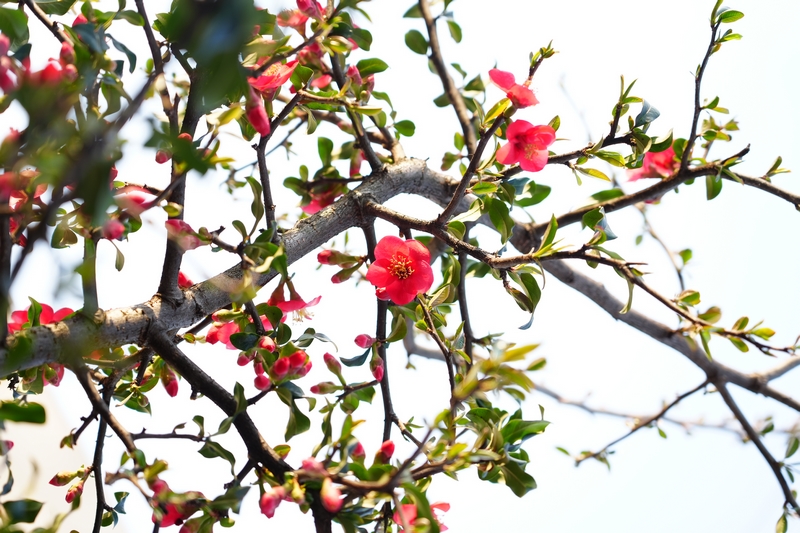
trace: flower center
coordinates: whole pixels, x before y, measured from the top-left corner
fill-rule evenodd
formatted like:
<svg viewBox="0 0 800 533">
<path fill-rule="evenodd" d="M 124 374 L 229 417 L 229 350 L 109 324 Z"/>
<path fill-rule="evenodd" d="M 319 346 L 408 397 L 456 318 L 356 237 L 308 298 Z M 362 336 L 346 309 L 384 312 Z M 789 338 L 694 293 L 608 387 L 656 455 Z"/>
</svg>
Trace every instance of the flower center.
<svg viewBox="0 0 800 533">
<path fill-rule="evenodd" d="M 401 280 L 405 280 L 414 273 L 414 269 L 412 267 L 412 261 L 404 256 L 395 255 L 391 258 L 388 270 L 392 275 Z"/>
</svg>

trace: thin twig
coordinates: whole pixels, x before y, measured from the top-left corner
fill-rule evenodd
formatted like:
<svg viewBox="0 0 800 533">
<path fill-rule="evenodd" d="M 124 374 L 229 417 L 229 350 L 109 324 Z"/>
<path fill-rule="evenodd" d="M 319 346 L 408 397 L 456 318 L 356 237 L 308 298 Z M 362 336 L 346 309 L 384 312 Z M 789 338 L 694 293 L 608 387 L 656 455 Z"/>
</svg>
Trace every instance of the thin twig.
<svg viewBox="0 0 800 533">
<path fill-rule="evenodd" d="M 429 58 L 433 64 L 460 124 L 469 156 L 474 158 L 478 147 L 475 132 L 462 96 L 456 87 L 452 78 L 447 71 L 441 52 L 436 25 L 436 21 L 432 15 L 428 0 L 418 0 L 419 7 L 426 25 L 431 50 Z"/>
</svg>

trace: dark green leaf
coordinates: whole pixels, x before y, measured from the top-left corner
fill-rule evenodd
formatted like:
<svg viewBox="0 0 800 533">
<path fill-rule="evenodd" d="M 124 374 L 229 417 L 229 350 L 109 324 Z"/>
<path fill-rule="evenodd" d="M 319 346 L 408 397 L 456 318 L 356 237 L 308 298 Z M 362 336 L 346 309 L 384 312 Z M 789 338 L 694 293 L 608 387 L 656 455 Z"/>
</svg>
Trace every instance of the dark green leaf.
<svg viewBox="0 0 800 533">
<path fill-rule="evenodd" d="M 129 72 L 132 73 L 134 72 L 136 66 L 137 58 L 135 54 L 126 46 L 122 43 L 117 40 L 109 34 L 106 35 L 112 42 L 112 43 L 116 49 L 125 54 L 129 62 Z"/>
<path fill-rule="evenodd" d="M 377 58 L 372 58 L 370 59 L 366 59 L 359 61 L 356 65 L 362 77 L 365 77 L 377 73 L 382 72 L 389 68 L 388 64 Z"/>
<path fill-rule="evenodd" d="M 637 116 L 635 120 L 634 126 L 639 127 L 643 126 L 652 122 L 660 116 L 660 112 L 654 107 L 645 100 L 644 99 L 641 111 Z"/>
<path fill-rule="evenodd" d="M 9 524 L 24 523 L 32 523 L 36 518 L 43 504 L 44 503 L 29 499 L 9 501 L 2 504 L 8 516 Z"/>
<path fill-rule="evenodd" d="M 341 362 L 346 366 L 350 367 L 361 366 L 366 362 L 368 356 L 371 351 L 371 348 L 368 348 L 362 355 L 351 358 L 340 358 Z"/>
<path fill-rule="evenodd" d="M 46 419 L 46 415 L 44 407 L 39 404 L 31 402 L 20 404 L 13 402 L 2 402 L 0 405 L 0 420 L 41 424 L 45 423 Z"/>
<path fill-rule="evenodd" d="M 403 120 L 394 123 L 395 129 L 401 134 L 407 137 L 413 136 L 415 132 L 415 125 L 412 121 L 408 120 Z"/>
<path fill-rule="evenodd" d="M 536 483 L 533 477 L 528 474 L 516 463 L 512 461 L 508 461 L 501 469 L 505 483 L 512 491 L 516 496 L 521 497 L 537 487 Z"/>
<path fill-rule="evenodd" d="M 429 46 L 428 42 L 422 34 L 422 33 L 416 30 L 410 30 L 405 35 L 405 42 L 409 49 L 418 54 L 423 55 L 427 55 L 428 47 Z"/>
<path fill-rule="evenodd" d="M 231 474 L 235 475 L 234 469 L 235 463 L 235 457 L 233 454 L 218 443 L 208 440 L 198 452 L 204 457 L 209 458 L 221 457 L 229 462 L 231 466 Z"/>
<path fill-rule="evenodd" d="M 49 15 L 57 15 L 61 16 L 66 14 L 75 2 L 77 0 L 36 0 L 36 4 L 41 8 L 43 12 Z"/>
<path fill-rule="evenodd" d="M 456 43 L 460 43 L 462 39 L 462 31 L 460 26 L 454 21 L 447 19 L 447 23 L 450 34 Z"/>
</svg>

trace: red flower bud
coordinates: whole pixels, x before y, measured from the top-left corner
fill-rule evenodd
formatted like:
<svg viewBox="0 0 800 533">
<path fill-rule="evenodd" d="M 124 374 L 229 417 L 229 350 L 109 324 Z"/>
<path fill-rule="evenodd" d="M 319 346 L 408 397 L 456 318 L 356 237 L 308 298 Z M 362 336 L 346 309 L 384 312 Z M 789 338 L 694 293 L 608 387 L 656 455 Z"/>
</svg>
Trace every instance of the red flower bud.
<svg viewBox="0 0 800 533">
<path fill-rule="evenodd" d="M 262 374 L 255 377 L 254 383 L 255 387 L 260 391 L 264 391 L 269 389 L 271 385 L 271 382 L 268 376 Z M 261 367 L 260 363 L 258 366 Z"/>
<path fill-rule="evenodd" d="M 317 475 L 323 477 L 329 475 L 326 469 L 322 463 L 313 457 L 309 457 L 302 461 L 301 468 L 308 473 L 313 475 Z"/>
<path fill-rule="evenodd" d="M 356 443 L 352 448 L 350 452 L 350 457 L 359 462 L 363 461 L 365 457 L 365 451 L 362 444 L 357 440 Z"/>
<path fill-rule="evenodd" d="M 341 364 L 333 355 L 329 353 L 325 353 L 323 357 L 325 363 L 328 369 L 337 376 L 341 376 L 341 368 L 342 370 Z"/>
<path fill-rule="evenodd" d="M 63 471 L 56 474 L 48 483 L 54 486 L 63 486 L 69 483 L 76 477 L 80 474 L 78 471 Z"/>
<path fill-rule="evenodd" d="M 303 377 L 308 374 L 312 367 L 312 362 L 309 360 L 301 369 L 296 372 L 299 377 Z"/>
<path fill-rule="evenodd" d="M 76 497 L 80 496 L 82 493 L 85 480 L 82 479 L 68 489 L 65 499 L 67 503 L 72 503 Z"/>
<path fill-rule="evenodd" d="M 315 394 L 329 394 L 341 389 L 341 387 L 331 382 L 322 382 L 316 385 L 315 385 L 310 388 L 311 392 Z"/>
<path fill-rule="evenodd" d="M 278 507 L 285 495 L 285 490 L 281 485 L 276 487 L 271 487 L 266 489 L 260 500 L 259 504 L 261 512 L 269 518 L 273 518 L 276 508 Z"/>
<path fill-rule="evenodd" d="M 179 140 L 183 140 L 189 142 L 190 144 L 193 140 L 192 136 L 188 133 L 181 133 L 178 137 Z"/>
<path fill-rule="evenodd" d="M 277 379 L 281 379 L 288 373 L 290 366 L 289 358 L 285 357 L 279 357 L 273 365 L 271 371 L 272 375 Z"/>
<path fill-rule="evenodd" d="M 76 59 L 75 52 L 72 43 L 68 41 L 64 41 L 61 46 L 59 57 L 62 65 L 74 64 Z"/>
<path fill-rule="evenodd" d="M 74 20 L 72 24 L 72 27 L 83 24 L 88 24 L 88 20 L 87 19 L 83 14 L 79 14 Z"/>
<path fill-rule="evenodd" d="M 125 225 L 121 223 L 118 219 L 112 218 L 105 222 L 102 229 L 103 238 L 110 240 L 115 240 L 121 238 L 125 231 Z"/>
<path fill-rule="evenodd" d="M 392 440 L 388 440 L 383 443 L 378 451 L 375 456 L 375 464 L 385 464 L 389 462 L 394 453 L 395 449 L 395 446 Z"/>
<path fill-rule="evenodd" d="M 369 335 L 365 334 L 359 334 L 355 339 L 355 344 L 361 348 L 366 349 L 370 347 L 375 343 L 375 339 Z"/>
<path fill-rule="evenodd" d="M 251 361 L 251 359 L 244 353 L 240 353 L 240 354 L 237 359 L 237 365 L 240 366 L 244 366 L 248 365 Z"/>
<path fill-rule="evenodd" d="M 338 488 L 334 486 L 330 478 L 326 477 L 323 481 L 320 493 L 323 506 L 328 511 L 332 513 L 337 513 L 341 508 L 343 504 L 341 492 Z"/>
<path fill-rule="evenodd" d="M 296 352 L 289 357 L 290 369 L 293 374 L 304 366 L 306 362 L 308 357 L 306 353 L 302 350 Z"/>
<path fill-rule="evenodd" d="M 276 348 L 276 344 L 272 338 L 267 336 L 265 336 L 260 338 L 258 345 L 259 348 L 266 350 L 270 352 L 274 352 Z"/>
<path fill-rule="evenodd" d="M 170 160 L 172 156 L 170 152 L 165 150 L 158 150 L 155 157 L 155 161 L 159 164 L 163 164 Z"/>
</svg>

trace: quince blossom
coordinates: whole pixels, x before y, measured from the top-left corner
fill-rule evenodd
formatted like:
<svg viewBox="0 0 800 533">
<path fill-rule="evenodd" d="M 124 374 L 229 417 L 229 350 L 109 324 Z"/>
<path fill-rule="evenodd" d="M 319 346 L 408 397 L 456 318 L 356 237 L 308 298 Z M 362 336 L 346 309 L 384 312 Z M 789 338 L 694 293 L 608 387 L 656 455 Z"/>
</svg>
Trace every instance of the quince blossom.
<svg viewBox="0 0 800 533">
<path fill-rule="evenodd" d="M 644 178 L 667 178 L 680 168 L 680 161 L 676 159 L 674 149 L 670 146 L 668 149 L 661 152 L 649 152 L 644 155 L 643 163 L 641 168 L 630 170 L 628 181 L 635 181 Z"/>
<path fill-rule="evenodd" d="M 512 73 L 496 69 L 489 70 L 489 76 L 492 82 L 501 89 L 506 92 L 506 96 L 510 99 L 513 105 L 518 108 L 525 108 L 539 103 L 532 90 L 528 87 L 530 80 L 521 85 L 516 83 L 514 76 Z"/>
<path fill-rule="evenodd" d="M 417 507 L 413 504 L 403 504 L 400 509 L 395 512 L 393 516 L 394 521 L 403 531 L 403 517 L 410 526 L 413 525 L 417 518 Z M 437 521 L 440 531 L 447 531 L 448 527 L 441 523 L 441 515 L 450 510 L 450 504 L 445 502 L 437 502 L 430 505 L 435 520 Z M 402 513 L 402 517 L 401 519 L 400 513 Z"/>
<path fill-rule="evenodd" d="M 513 122 L 508 126 L 506 134 L 509 142 L 498 150 L 496 156 L 498 162 L 507 165 L 518 163 L 523 170 L 531 172 L 536 172 L 541 170 L 546 166 L 549 154 L 547 149 L 555 140 L 555 131 L 550 125 L 543 125 L 535 126 L 524 120 L 518 120 Z"/>
<path fill-rule="evenodd" d="M 305 310 L 309 307 L 312 307 L 318 304 L 321 299 L 321 295 L 307 302 L 297 293 L 292 282 L 289 280 L 281 282 L 271 295 L 267 302 L 268 305 L 279 308 L 285 314 L 289 312 L 294 312 L 296 321 L 302 320 L 303 318 L 310 319 L 310 314 Z M 290 299 L 287 301 L 284 294 L 284 286 L 288 286 Z"/>
<path fill-rule="evenodd" d="M 433 282 L 433 273 L 430 264 L 430 253 L 422 243 L 413 239 L 403 240 L 395 236 L 386 236 L 380 240 L 375 248 L 375 260 L 369 268 L 366 277 L 368 281 L 377 287 L 376 295 L 379 299 L 386 300 L 391 299 L 396 305 L 405 305 L 412 301 L 416 296 L 429 290 Z"/>
</svg>

